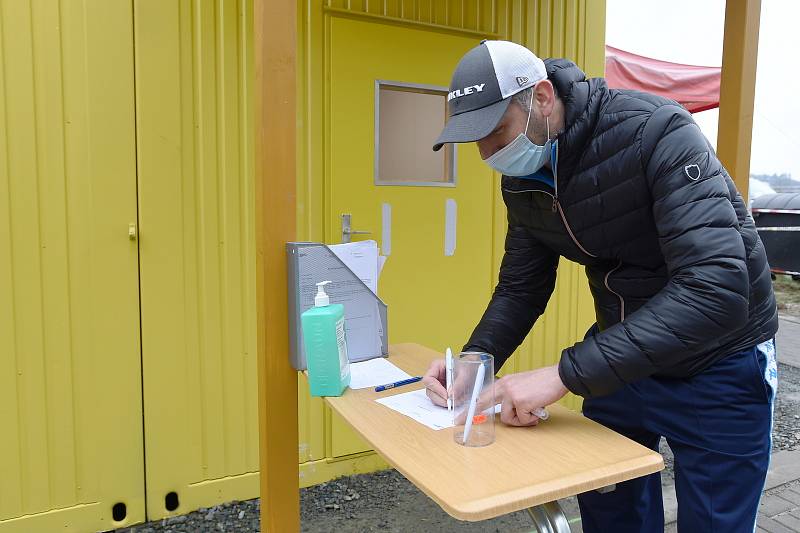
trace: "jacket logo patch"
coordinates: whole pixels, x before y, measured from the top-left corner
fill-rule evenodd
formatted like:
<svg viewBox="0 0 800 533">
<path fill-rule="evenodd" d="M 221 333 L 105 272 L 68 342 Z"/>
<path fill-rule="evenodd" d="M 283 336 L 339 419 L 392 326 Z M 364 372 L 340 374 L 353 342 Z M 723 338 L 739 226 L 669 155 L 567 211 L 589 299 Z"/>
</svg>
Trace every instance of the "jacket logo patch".
<svg viewBox="0 0 800 533">
<path fill-rule="evenodd" d="M 693 181 L 697 181 L 700 177 L 700 167 L 696 164 L 692 164 L 690 165 L 686 165 L 684 168 L 685 173 L 689 179 Z"/>
<path fill-rule="evenodd" d="M 519 76 L 515 78 L 519 86 L 522 86 L 529 82 L 529 78 L 527 77 L 523 77 Z"/>
</svg>

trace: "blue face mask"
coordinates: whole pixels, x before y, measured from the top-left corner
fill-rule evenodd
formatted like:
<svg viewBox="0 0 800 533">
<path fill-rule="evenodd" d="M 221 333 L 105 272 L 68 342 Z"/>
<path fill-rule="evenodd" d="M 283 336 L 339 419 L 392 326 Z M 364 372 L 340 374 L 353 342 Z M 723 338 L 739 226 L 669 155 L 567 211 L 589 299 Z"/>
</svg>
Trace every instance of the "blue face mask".
<svg viewBox="0 0 800 533">
<path fill-rule="evenodd" d="M 483 161 L 492 168 L 504 175 L 518 177 L 525 176 L 535 173 L 550 160 L 551 146 L 549 127 L 549 117 L 546 117 L 547 131 L 547 142 L 543 145 L 536 145 L 526 136 L 532 108 L 531 104 L 525 130 L 506 146 Z"/>
</svg>

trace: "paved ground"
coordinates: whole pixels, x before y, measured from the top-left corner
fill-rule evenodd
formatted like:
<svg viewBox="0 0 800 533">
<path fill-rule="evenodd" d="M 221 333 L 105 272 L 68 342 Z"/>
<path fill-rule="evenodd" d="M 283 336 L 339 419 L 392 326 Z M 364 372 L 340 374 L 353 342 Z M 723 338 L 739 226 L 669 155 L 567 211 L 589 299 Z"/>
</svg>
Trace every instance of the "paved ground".
<svg viewBox="0 0 800 533">
<path fill-rule="evenodd" d="M 763 496 L 758 522 L 758 530 L 773 533 L 784 533 L 800 531 L 800 486 L 795 482 L 769 491 Z"/>
<path fill-rule="evenodd" d="M 791 452 L 778 452 L 773 458 L 766 490 L 761 503 L 758 521 L 758 530 L 774 533 L 800 532 L 800 451 Z M 782 315 L 780 328 L 776 339 L 779 362 L 800 370 L 800 319 Z M 786 456 L 777 456 L 782 453 Z"/>
<path fill-rule="evenodd" d="M 463 532 L 529 532 L 534 527 L 527 513 L 518 512 L 491 521 L 468 523 L 454 520 L 398 473 L 390 471 L 342 478 L 301 491 L 301 508 L 302 530 L 307 533 L 426 532 L 448 533 Z M 781 328 L 777 338 L 780 382 L 776 410 L 775 445 L 758 519 L 758 530 L 773 533 L 800 532 L 800 422 L 800 317 L 781 316 Z M 258 499 L 244 502 L 235 502 L 197 511 L 188 515 L 128 528 L 117 532 L 160 533 L 205 532 L 218 531 L 253 533 L 258 531 Z M 662 475 L 665 511 L 666 532 L 676 531 L 677 506 L 671 468 L 671 454 L 668 448 L 662 447 L 668 467 Z M 575 497 L 560 501 L 574 532 L 582 532 L 580 518 Z"/>
</svg>

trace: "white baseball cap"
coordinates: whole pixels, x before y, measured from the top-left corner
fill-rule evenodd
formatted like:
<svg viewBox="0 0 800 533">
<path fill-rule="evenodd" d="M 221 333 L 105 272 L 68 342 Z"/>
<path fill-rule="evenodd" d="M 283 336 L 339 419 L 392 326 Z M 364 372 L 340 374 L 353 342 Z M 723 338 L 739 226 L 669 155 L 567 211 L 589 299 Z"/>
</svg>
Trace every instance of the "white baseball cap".
<svg viewBox="0 0 800 533">
<path fill-rule="evenodd" d="M 494 130 L 507 109 L 513 95 L 547 78 L 544 62 L 524 46 L 508 41 L 496 41 L 484 40 L 476 47 L 467 52 L 459 62 L 453 75 L 448 96 L 448 121 L 432 148 L 436 152 L 446 143 L 457 143 L 474 142 L 487 136 Z"/>
</svg>

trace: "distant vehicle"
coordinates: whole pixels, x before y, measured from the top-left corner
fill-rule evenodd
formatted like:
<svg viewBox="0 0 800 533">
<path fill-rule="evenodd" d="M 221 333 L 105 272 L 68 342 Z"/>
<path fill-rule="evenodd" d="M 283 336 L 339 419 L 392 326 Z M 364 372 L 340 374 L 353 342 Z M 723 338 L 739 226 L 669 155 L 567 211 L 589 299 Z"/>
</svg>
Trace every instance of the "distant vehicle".
<svg viewBox="0 0 800 533">
<path fill-rule="evenodd" d="M 749 196 L 751 201 L 761 196 L 769 194 L 775 194 L 777 191 L 772 188 L 767 182 L 760 180 L 751 177 L 749 183 Z M 800 182 L 797 182 L 799 186 Z"/>
<path fill-rule="evenodd" d="M 750 208 L 760 237 L 765 247 L 770 268 L 773 274 L 782 274 L 791 275 L 793 279 L 800 280 L 800 193 L 778 193 L 759 196 L 752 200 Z"/>
</svg>

